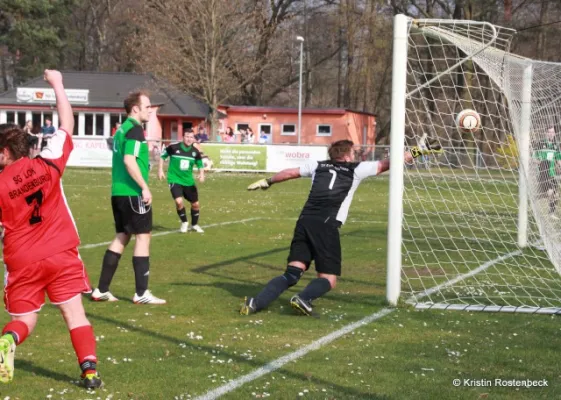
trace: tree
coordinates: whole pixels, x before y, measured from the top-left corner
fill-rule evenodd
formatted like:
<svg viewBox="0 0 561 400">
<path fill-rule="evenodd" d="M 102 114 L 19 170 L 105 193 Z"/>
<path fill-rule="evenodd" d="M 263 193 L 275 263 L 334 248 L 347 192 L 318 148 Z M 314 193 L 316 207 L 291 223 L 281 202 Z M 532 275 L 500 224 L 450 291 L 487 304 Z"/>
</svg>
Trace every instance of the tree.
<svg viewBox="0 0 561 400">
<path fill-rule="evenodd" d="M 243 0 L 193 0 L 186 2 L 182 0 L 145 0 L 144 6 L 138 15 L 144 22 L 136 39 L 136 49 L 143 54 L 139 66 L 144 70 L 153 73 L 176 87 L 197 97 L 211 107 L 211 136 L 215 136 L 218 119 L 218 106 L 224 103 L 242 87 L 246 87 L 257 80 L 266 64 L 262 64 L 261 60 L 252 56 L 260 44 L 260 38 L 255 36 L 248 25 L 248 20 L 252 20 L 255 10 L 248 9 Z"/>
<path fill-rule="evenodd" d="M 59 37 L 60 17 L 64 18 L 69 12 L 70 1 L 60 0 L 0 0 L 0 8 L 2 12 L 3 28 L 0 33 L 0 46 L 4 46 L 8 50 L 2 54 L 3 78 L 5 87 L 8 80 L 8 71 L 7 64 L 11 67 L 14 83 L 17 84 L 30 78 L 38 76 L 46 67 L 56 67 L 59 60 L 62 43 Z"/>
</svg>

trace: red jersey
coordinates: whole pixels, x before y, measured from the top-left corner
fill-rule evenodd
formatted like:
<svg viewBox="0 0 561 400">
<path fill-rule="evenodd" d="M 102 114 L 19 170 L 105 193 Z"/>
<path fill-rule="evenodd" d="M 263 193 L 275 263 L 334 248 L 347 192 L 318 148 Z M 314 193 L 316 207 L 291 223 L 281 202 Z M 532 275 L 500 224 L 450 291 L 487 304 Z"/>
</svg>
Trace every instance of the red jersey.
<svg viewBox="0 0 561 400">
<path fill-rule="evenodd" d="M 1 221 L 4 227 L 4 247 L 3 251 L 4 261 L 9 270 L 33 263 L 70 249 L 76 248 L 79 244 L 79 238 L 74 221 L 63 192 L 61 178 L 73 147 L 72 137 L 60 128 L 52 137 L 48 146 L 34 159 L 24 157 L 6 166 L 0 174 L 0 201 Z"/>
</svg>

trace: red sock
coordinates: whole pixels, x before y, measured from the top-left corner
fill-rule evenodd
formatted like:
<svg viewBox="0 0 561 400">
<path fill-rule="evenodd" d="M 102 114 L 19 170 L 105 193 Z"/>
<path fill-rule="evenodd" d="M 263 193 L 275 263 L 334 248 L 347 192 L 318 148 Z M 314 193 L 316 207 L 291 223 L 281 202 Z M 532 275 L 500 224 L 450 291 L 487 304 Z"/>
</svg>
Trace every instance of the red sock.
<svg viewBox="0 0 561 400">
<path fill-rule="evenodd" d="M 70 331 L 71 340 L 81 368 L 83 373 L 88 373 L 95 372 L 97 359 L 96 354 L 96 343 L 92 325 L 80 326 L 82 327 L 75 328 Z"/>
<path fill-rule="evenodd" d="M 23 343 L 29 334 L 29 330 L 27 326 L 24 322 L 18 320 L 14 320 L 5 325 L 4 329 L 2 331 L 2 336 L 10 332 L 14 338 L 17 345 L 19 345 Z"/>
</svg>

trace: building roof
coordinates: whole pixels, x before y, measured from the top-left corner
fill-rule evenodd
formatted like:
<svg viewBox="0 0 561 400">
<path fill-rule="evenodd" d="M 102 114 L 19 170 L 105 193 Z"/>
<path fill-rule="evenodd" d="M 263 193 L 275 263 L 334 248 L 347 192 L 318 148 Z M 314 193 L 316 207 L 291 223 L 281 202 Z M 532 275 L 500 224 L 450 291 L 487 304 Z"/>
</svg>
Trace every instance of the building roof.
<svg viewBox="0 0 561 400">
<path fill-rule="evenodd" d="M 186 116 L 198 118 L 207 118 L 211 109 L 204 103 L 185 93 L 180 92 L 149 74 L 124 73 L 120 72 L 95 72 L 65 71 L 63 75 L 65 89 L 80 89 L 89 90 L 89 96 L 88 103 L 83 106 L 94 108 L 118 108 L 123 109 L 123 101 L 127 94 L 136 90 L 143 89 L 150 91 L 152 104 L 163 104 L 158 111 L 158 115 L 167 116 Z M 17 102 L 17 87 L 0 94 L 0 104 L 22 104 Z M 24 88 L 50 88 L 41 76 L 18 86 Z"/>
<path fill-rule="evenodd" d="M 294 107 L 287 107 L 247 106 L 225 105 L 223 107 L 226 111 L 239 112 L 273 113 L 284 114 L 294 114 L 298 113 L 298 109 Z M 376 114 L 357 110 L 342 108 L 302 108 L 302 114 L 320 114 L 343 115 L 350 112 L 372 116 L 376 117 Z"/>
</svg>

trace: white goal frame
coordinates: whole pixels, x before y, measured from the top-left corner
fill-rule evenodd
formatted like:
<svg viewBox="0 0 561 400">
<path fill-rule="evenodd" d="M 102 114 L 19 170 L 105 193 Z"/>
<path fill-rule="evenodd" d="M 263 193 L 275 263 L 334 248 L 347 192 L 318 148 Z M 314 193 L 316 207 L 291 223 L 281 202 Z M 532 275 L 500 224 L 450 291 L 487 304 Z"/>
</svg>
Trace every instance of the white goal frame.
<svg viewBox="0 0 561 400">
<path fill-rule="evenodd" d="M 493 46 L 498 35 L 494 26 L 490 23 L 462 20 L 414 20 L 404 15 L 396 15 L 394 20 L 393 43 L 393 62 L 391 116 L 390 178 L 387 245 L 387 266 L 386 297 L 390 306 L 397 306 L 400 298 L 402 278 L 402 243 L 404 187 L 404 161 L 406 118 L 406 99 L 448 72 L 467 62 L 481 52 Z M 485 25 L 495 36 L 460 60 L 446 71 L 441 73 L 409 93 L 407 91 L 408 43 L 409 31 L 414 29 L 428 36 L 439 30 L 435 26 L 440 24 L 469 25 Z M 497 262 L 520 254 L 528 245 L 529 185 L 525 172 L 529 170 L 530 155 L 531 108 L 533 61 L 507 52 L 508 61 L 517 63 L 523 70 L 520 130 L 517 136 L 517 142 L 520 166 L 518 171 L 519 185 L 518 189 L 517 242 L 520 250 L 497 256 Z M 487 305 L 449 304 L 423 304 L 420 300 L 439 290 L 480 272 L 492 265 L 492 261 L 468 273 L 455 278 L 404 300 L 418 308 L 453 309 L 475 311 L 493 311 L 556 314 L 561 313 L 561 308 L 549 307 L 538 307 Z M 438 36 L 441 41 L 444 36 Z"/>
</svg>

